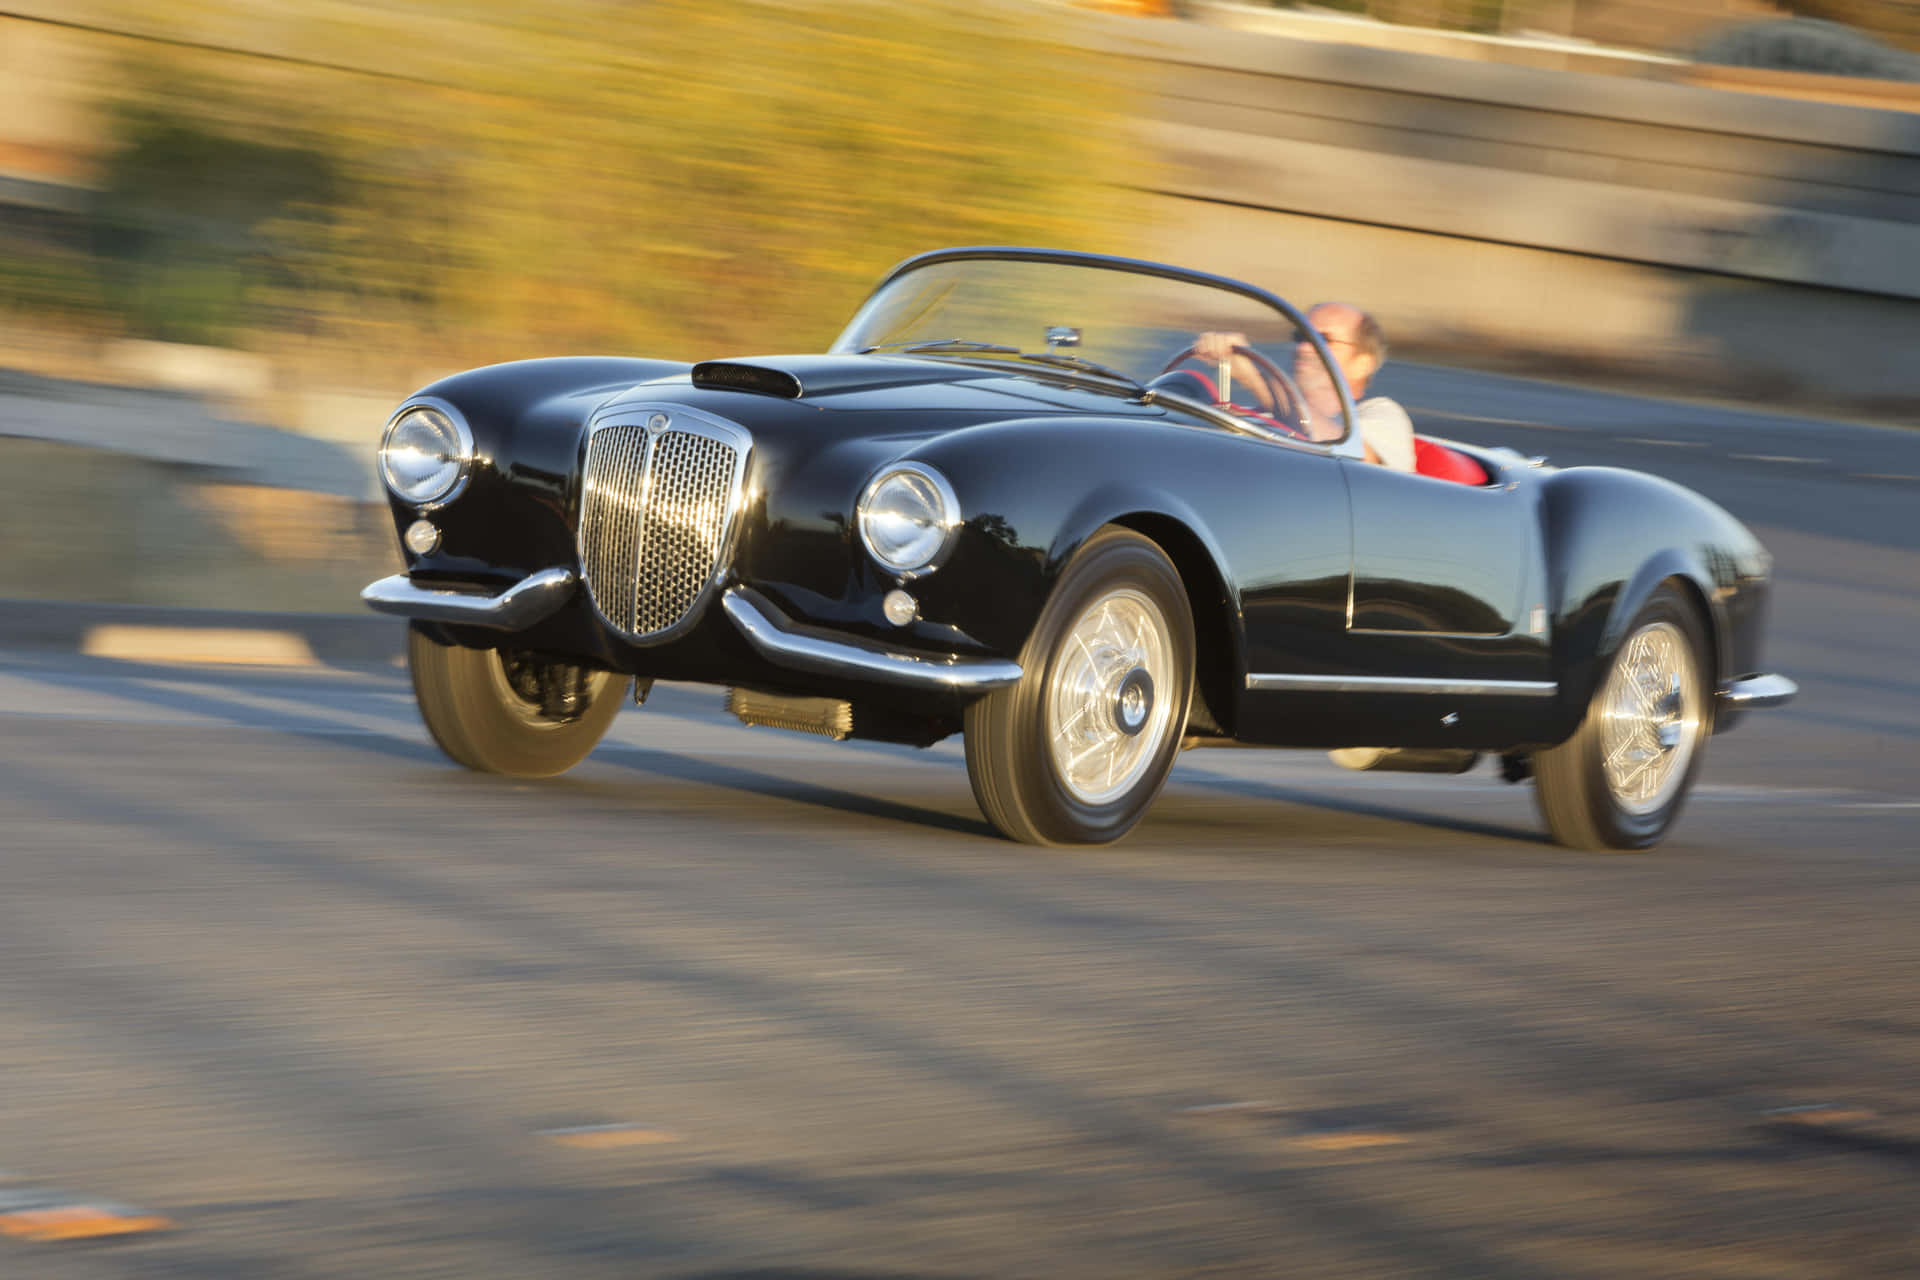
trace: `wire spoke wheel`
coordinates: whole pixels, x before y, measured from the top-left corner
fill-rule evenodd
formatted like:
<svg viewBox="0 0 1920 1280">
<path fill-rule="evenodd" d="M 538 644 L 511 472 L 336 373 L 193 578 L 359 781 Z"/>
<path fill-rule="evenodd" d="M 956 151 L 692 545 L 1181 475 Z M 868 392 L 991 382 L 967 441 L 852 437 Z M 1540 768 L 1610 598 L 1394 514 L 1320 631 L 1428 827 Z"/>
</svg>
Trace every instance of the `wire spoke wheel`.
<svg viewBox="0 0 1920 1280">
<path fill-rule="evenodd" d="M 1186 723 L 1195 662 L 1194 622 L 1185 583 L 1159 544 L 1131 530 L 1107 525 L 1088 539 L 1063 570 L 1021 654 L 1021 681 L 979 699 L 967 708 L 965 742 L 970 782 L 984 815 L 1008 838 L 1040 844 L 1093 844 L 1117 840 L 1136 824 L 1166 781 Z"/>
<path fill-rule="evenodd" d="M 1168 703 L 1155 692 L 1172 686 L 1172 664 L 1166 621 L 1151 599 L 1136 589 L 1124 588 L 1101 597 L 1079 615 L 1067 635 L 1048 682 L 1046 730 L 1053 767 L 1063 787 L 1081 804 L 1103 805 L 1134 786 L 1163 741 L 1172 715 Z"/>
<path fill-rule="evenodd" d="M 1615 802 L 1628 812 L 1643 817 L 1669 802 L 1684 776 L 1702 732 L 1703 710 L 1690 695 L 1699 683 L 1689 642 L 1674 624 L 1662 621 L 1647 626 L 1629 637 L 1601 695 L 1602 714 L 1600 736 L 1603 769 Z"/>
<path fill-rule="evenodd" d="M 1536 799 L 1554 839 L 1571 847 L 1594 849 L 1645 849 L 1660 841 L 1676 818 L 1699 767 L 1712 726 L 1709 675 L 1709 632 L 1697 606 L 1670 583 L 1660 586 L 1637 615 L 1611 659 L 1580 725 L 1566 741 L 1535 756 Z"/>
</svg>

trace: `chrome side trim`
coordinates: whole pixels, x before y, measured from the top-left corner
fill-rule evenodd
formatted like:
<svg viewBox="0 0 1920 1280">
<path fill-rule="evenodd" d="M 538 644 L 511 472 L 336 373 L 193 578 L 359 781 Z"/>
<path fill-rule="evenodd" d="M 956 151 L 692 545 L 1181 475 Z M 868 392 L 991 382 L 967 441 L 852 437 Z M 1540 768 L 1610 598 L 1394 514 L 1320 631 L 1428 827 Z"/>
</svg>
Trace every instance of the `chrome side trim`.
<svg viewBox="0 0 1920 1280">
<path fill-rule="evenodd" d="M 1738 710 L 1775 707 L 1787 704 L 1798 694 L 1798 684 L 1790 678 L 1777 674 L 1768 673 L 1745 676 L 1730 682 L 1718 691 L 1717 699 L 1721 709 Z"/>
<path fill-rule="evenodd" d="M 1552 697 L 1558 693 L 1557 682 L 1361 676 L 1318 676 L 1287 674 L 1249 673 L 1246 682 L 1248 690 L 1312 692 L 1357 692 L 1475 696 Z"/>
<path fill-rule="evenodd" d="M 999 659 L 941 658 L 861 645 L 851 640 L 834 640 L 797 631 L 768 601 L 752 599 L 742 588 L 734 587 L 722 593 L 722 608 L 757 652 L 772 663 L 799 670 L 856 678 L 936 692 L 983 693 L 1016 683 L 1023 674 L 1019 663 Z"/>
<path fill-rule="evenodd" d="M 536 572 L 495 596 L 417 586 L 404 574 L 384 578 L 369 585 L 361 592 L 362 601 L 375 611 L 426 621 L 447 622 L 518 631 L 553 614 L 574 595 L 578 580 L 569 569 L 551 568 Z"/>
</svg>

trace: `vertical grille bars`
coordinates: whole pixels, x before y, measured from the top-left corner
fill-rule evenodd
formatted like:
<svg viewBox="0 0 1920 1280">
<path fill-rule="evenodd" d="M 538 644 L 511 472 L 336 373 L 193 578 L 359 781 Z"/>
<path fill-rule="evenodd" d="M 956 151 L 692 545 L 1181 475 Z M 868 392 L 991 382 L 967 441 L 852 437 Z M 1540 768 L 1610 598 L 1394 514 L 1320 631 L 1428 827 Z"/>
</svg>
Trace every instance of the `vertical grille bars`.
<svg viewBox="0 0 1920 1280">
<path fill-rule="evenodd" d="M 668 428 L 651 432 L 639 422 L 618 421 L 595 429 L 588 441 L 578 543 L 583 574 L 595 606 L 613 627 L 634 640 L 658 639 L 688 621 L 722 566 L 751 439 L 743 429 L 675 409 L 664 415 Z"/>
</svg>

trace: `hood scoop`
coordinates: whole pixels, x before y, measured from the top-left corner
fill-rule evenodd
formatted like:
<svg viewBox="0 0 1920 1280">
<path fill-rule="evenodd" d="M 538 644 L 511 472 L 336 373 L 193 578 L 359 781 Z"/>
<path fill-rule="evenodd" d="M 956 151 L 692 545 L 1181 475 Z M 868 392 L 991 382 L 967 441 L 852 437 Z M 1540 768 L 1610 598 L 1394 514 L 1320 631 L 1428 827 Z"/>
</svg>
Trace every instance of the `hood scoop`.
<svg viewBox="0 0 1920 1280">
<path fill-rule="evenodd" d="M 796 400 L 803 395 L 803 387 L 799 378 L 790 372 L 762 365 L 728 361 L 708 361 L 695 364 L 690 373 L 692 383 L 697 387 L 752 392 Z"/>
<path fill-rule="evenodd" d="M 689 375 L 694 386 L 709 389 L 747 392 L 796 399 L 938 382 L 949 383 L 1004 376 L 1004 371 L 966 367 L 955 363 L 916 359 L 898 355 L 831 354 L 758 357 L 748 360 L 706 361 L 693 365 Z"/>
</svg>

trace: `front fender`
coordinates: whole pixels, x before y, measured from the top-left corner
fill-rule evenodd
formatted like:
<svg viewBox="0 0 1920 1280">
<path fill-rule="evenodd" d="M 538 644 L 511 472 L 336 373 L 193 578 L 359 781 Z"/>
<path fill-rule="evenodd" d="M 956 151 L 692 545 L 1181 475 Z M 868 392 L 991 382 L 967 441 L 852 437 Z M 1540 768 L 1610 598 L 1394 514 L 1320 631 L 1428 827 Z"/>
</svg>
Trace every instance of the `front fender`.
<svg viewBox="0 0 1920 1280">
<path fill-rule="evenodd" d="M 572 489 L 580 440 L 586 421 L 598 406 L 635 383 L 684 369 L 686 365 L 656 360 L 582 357 L 519 361 L 468 370 L 434 382 L 407 398 L 430 397 L 453 406 L 465 419 L 474 437 L 475 455 L 468 487 L 458 498 L 432 514 L 442 533 L 440 546 L 427 557 L 406 553 L 409 571 L 446 578 L 505 583 L 573 560 Z M 414 507 L 388 495 L 397 532 L 419 515 Z"/>
<path fill-rule="evenodd" d="M 1214 529 L 1185 494 L 1209 489 L 1203 477 L 1207 462 L 1195 461 L 1196 475 L 1171 475 L 1166 485 L 1140 481 L 1138 454 L 1112 450 L 1111 426 L 1100 437 L 1106 448 L 1091 448 L 1074 428 L 1062 423 L 1060 431 L 1030 432 L 1020 439 L 1000 434 L 993 449 L 981 448 L 985 441 L 950 436 L 913 450 L 911 455 L 938 468 L 952 481 L 967 518 L 961 541 L 947 566 L 918 585 L 931 615 L 950 609 L 968 631 L 1005 657 L 1020 655 L 1062 571 L 1087 540 L 1105 524 L 1120 524 L 1153 539 L 1168 554 L 1186 585 L 1199 649 L 1201 689 L 1217 718 L 1231 714 L 1234 683 L 1245 670 L 1246 640 L 1237 578 Z"/>
</svg>

